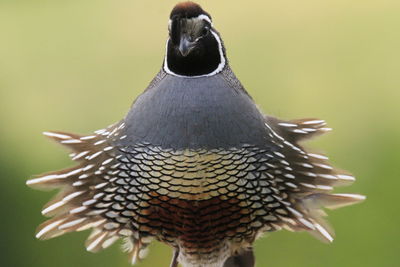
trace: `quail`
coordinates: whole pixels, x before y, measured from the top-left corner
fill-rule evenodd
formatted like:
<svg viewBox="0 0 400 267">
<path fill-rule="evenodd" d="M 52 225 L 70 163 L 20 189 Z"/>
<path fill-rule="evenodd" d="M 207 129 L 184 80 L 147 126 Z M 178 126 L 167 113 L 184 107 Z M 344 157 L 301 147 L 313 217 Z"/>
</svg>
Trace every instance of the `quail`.
<svg viewBox="0 0 400 267">
<path fill-rule="evenodd" d="M 176 5 L 171 12 L 168 27 L 169 34 L 162 68 L 142 94 L 137 98 L 124 119 L 90 135 L 80 135 L 61 132 L 44 132 L 48 137 L 72 150 L 71 158 L 78 163 L 75 167 L 43 174 L 27 181 L 28 186 L 45 189 L 59 188 L 60 192 L 44 207 L 42 214 L 51 218 L 38 227 L 36 238 L 48 239 L 70 232 L 92 229 L 85 245 L 88 251 L 96 252 L 109 246 L 119 239 L 124 239 L 123 247 L 129 254 L 130 262 L 134 263 L 143 258 L 151 241 L 156 240 L 169 245 L 174 251 L 170 266 L 175 267 L 180 263 L 183 267 L 253 267 L 255 261 L 252 249 L 253 242 L 264 233 L 286 229 L 292 231 L 306 231 L 324 241 L 333 241 L 333 232 L 325 220 L 324 208 L 336 208 L 363 201 L 364 195 L 332 193 L 333 187 L 348 184 L 354 181 L 354 177 L 347 172 L 333 168 L 325 155 L 313 153 L 303 147 L 301 141 L 330 131 L 323 120 L 315 119 L 282 120 L 262 113 L 236 77 L 229 66 L 223 42 L 212 22 L 211 16 L 196 3 L 184 2 Z"/>
</svg>

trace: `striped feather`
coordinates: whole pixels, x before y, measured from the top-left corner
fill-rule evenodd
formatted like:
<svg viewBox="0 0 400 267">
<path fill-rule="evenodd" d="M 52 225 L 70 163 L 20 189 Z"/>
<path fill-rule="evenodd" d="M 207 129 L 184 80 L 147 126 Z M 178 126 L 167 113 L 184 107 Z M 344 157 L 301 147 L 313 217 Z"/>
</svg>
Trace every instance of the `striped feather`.
<svg viewBox="0 0 400 267">
<path fill-rule="evenodd" d="M 355 194 L 332 194 L 333 187 L 351 184 L 355 179 L 352 175 L 345 171 L 334 168 L 329 162 L 328 157 L 322 154 L 310 152 L 298 143 L 305 140 L 322 134 L 332 130 L 326 126 L 325 121 L 317 119 L 305 119 L 286 121 L 281 120 L 271 117 L 265 116 L 266 125 L 270 131 L 269 135 L 272 141 L 280 147 L 279 153 L 275 153 L 281 158 L 279 169 L 282 177 L 281 188 L 285 187 L 292 192 L 292 197 L 293 207 L 288 210 L 293 214 L 291 218 L 282 216 L 280 226 L 291 231 L 307 231 L 317 238 L 325 242 L 333 242 L 334 232 L 324 218 L 326 215 L 322 208 L 337 208 L 357 203 L 363 201 L 366 197 Z"/>
</svg>

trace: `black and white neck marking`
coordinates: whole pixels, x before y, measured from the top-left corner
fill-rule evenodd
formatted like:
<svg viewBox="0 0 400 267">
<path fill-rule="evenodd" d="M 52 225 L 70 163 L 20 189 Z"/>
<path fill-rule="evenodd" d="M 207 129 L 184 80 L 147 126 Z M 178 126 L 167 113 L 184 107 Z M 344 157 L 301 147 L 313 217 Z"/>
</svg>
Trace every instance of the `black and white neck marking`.
<svg viewBox="0 0 400 267">
<path fill-rule="evenodd" d="M 212 76 L 222 71 L 226 64 L 225 51 L 223 44 L 218 33 L 213 28 L 211 18 L 207 15 L 201 14 L 197 16 L 188 18 L 176 16 L 172 17 L 169 22 L 169 37 L 166 44 L 166 52 L 163 67 L 165 72 L 172 75 L 180 77 L 193 78 Z"/>
</svg>

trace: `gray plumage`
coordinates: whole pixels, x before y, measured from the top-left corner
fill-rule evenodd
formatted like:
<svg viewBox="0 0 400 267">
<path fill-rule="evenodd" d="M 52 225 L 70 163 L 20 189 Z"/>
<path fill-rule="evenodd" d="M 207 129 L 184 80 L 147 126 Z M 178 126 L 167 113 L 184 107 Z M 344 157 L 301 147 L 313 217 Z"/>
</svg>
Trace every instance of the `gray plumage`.
<svg viewBox="0 0 400 267">
<path fill-rule="evenodd" d="M 125 119 L 125 133 L 128 137 L 122 141 L 122 146 L 138 142 L 146 142 L 166 148 L 182 149 L 187 148 L 224 148 L 237 147 L 241 144 L 251 144 L 263 147 L 268 147 L 272 145 L 266 134 L 268 130 L 265 125 L 264 118 L 250 97 L 238 83 L 234 87 L 229 79 L 235 79 L 228 66 L 221 72 L 211 77 L 185 78 L 170 75 L 160 74 L 162 78 L 158 79 L 141 95 L 136 100 Z"/>
</svg>

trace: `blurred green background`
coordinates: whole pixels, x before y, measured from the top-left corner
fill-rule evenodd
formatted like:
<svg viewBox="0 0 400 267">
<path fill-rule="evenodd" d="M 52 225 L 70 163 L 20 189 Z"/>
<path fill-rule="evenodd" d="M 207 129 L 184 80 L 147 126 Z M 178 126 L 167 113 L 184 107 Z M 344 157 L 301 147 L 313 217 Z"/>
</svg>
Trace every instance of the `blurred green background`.
<svg viewBox="0 0 400 267">
<path fill-rule="evenodd" d="M 285 0 L 280 1 L 198 1 L 213 15 L 215 27 L 222 33 L 233 69 L 261 108 L 267 113 L 284 118 L 316 117 L 325 119 L 335 131 L 307 145 L 327 152 L 334 164 L 354 173 L 358 179 L 352 187 L 338 189 L 342 192 L 356 192 L 366 194 L 369 199 L 362 204 L 330 212 L 330 220 L 337 232 L 336 240 L 330 245 L 321 243 L 305 233 L 278 232 L 255 242 L 258 266 L 400 266 L 400 214 L 398 193 L 400 186 L 400 113 L 400 0 L 330 0 Z M 160 68 L 164 54 L 168 15 L 176 1 L 86 0 L 57 1 L 53 0 L 0 0 L 0 148 L 0 198 L 1 218 L 0 265 L 5 267 L 22 266 L 60 267 L 83 266 L 128 266 L 127 258 L 116 245 L 98 254 L 86 253 L 83 243 L 89 232 L 71 234 L 43 242 L 34 239 L 34 232 L 37 225 L 45 219 L 40 213 L 41 208 L 54 193 L 34 191 L 25 186 L 25 180 L 32 175 L 64 167 L 72 164 L 64 150 L 44 138 L 40 132 L 47 130 L 62 130 L 86 134 L 117 121 L 125 115 L 135 97 L 140 94 Z M 156 242 L 141 267 L 168 266 L 171 254 L 170 248 Z"/>
</svg>

